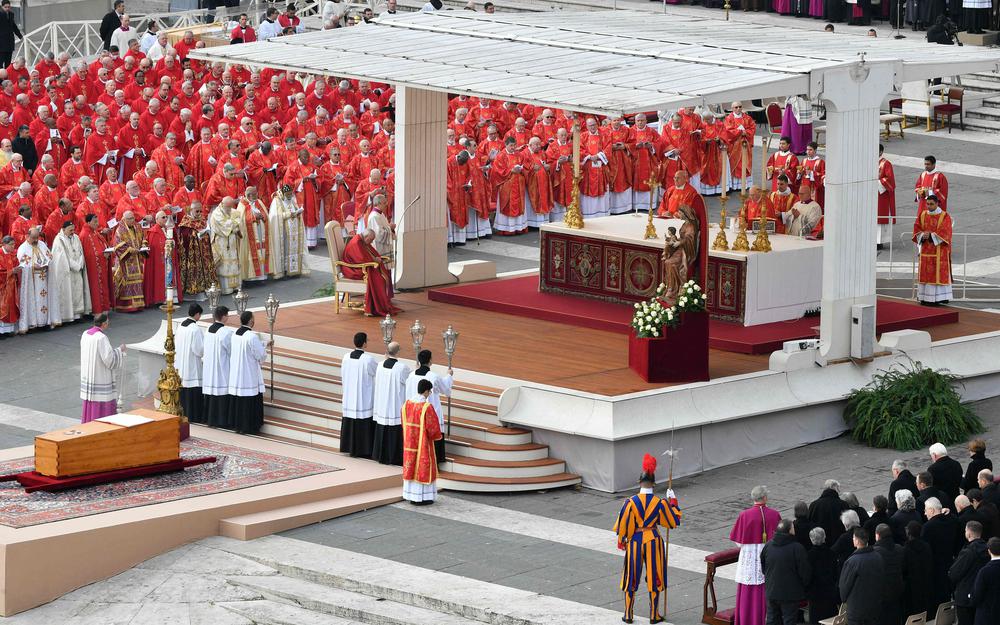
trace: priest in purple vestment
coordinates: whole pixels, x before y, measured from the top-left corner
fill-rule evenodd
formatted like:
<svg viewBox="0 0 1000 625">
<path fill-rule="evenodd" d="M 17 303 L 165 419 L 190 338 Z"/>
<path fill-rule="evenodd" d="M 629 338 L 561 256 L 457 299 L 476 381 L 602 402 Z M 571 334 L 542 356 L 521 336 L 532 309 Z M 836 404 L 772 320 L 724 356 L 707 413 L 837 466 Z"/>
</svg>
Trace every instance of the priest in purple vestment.
<svg viewBox="0 0 1000 625">
<path fill-rule="evenodd" d="M 740 513 L 730 533 L 730 539 L 738 545 L 740 550 L 735 579 L 737 583 L 736 604 L 733 625 L 765 625 L 767 605 L 760 555 L 765 543 L 772 538 L 781 517 L 780 512 L 767 507 L 768 489 L 764 486 L 756 486 L 751 490 L 752 507 Z"/>
</svg>

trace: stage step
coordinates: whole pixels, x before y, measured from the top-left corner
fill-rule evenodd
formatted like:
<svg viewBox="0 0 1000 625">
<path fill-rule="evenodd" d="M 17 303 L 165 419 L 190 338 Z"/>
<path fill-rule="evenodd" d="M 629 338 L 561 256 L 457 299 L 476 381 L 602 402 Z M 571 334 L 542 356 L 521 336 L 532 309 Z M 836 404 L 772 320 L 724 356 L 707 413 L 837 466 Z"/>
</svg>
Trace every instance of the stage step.
<svg viewBox="0 0 1000 625">
<path fill-rule="evenodd" d="M 357 622 L 307 610 L 288 603 L 269 600 L 251 600 L 253 601 L 221 602 L 216 604 L 255 625 L 357 625 Z"/>
<path fill-rule="evenodd" d="M 582 481 L 579 475 L 568 473 L 563 473 L 538 477 L 488 477 L 441 471 L 437 482 L 439 488 L 469 492 L 508 492 L 545 490 L 579 485 Z"/>
<path fill-rule="evenodd" d="M 264 536 L 292 529 L 380 506 L 396 502 L 401 500 L 401 485 L 387 488 L 307 503 L 269 511 L 248 514 L 221 520 L 219 534 L 240 540 L 251 540 Z"/>
<path fill-rule="evenodd" d="M 501 461 L 477 459 L 450 453 L 446 453 L 446 462 L 444 468 L 447 472 L 482 477 L 515 478 L 520 477 L 543 477 L 565 473 L 566 467 L 564 461 L 548 457 L 536 460 L 517 461 L 505 460 Z"/>
<path fill-rule="evenodd" d="M 455 490 L 489 492 L 540 490 L 579 484 L 580 478 L 567 472 L 566 462 L 549 458 L 548 446 L 533 443 L 531 431 L 502 426 L 497 415 L 497 406 L 502 390 L 456 381 L 453 386 L 451 432 L 446 437 L 446 458 L 442 459 L 444 474 L 450 477 L 439 482 L 440 487 Z M 265 417 L 260 436 L 288 443 L 338 451 L 342 415 L 339 359 L 277 347 L 275 354 L 273 400 L 270 387 L 265 393 Z M 265 382 L 270 385 L 270 366 L 265 362 L 264 371 Z"/>
<path fill-rule="evenodd" d="M 346 590 L 301 579 L 280 575 L 268 576 L 228 577 L 228 583 L 251 590 L 273 600 L 288 602 L 310 612 L 331 616 L 340 619 L 348 619 L 353 623 L 365 623 L 373 625 L 468 625 L 471 621 L 467 618 Z"/>
</svg>

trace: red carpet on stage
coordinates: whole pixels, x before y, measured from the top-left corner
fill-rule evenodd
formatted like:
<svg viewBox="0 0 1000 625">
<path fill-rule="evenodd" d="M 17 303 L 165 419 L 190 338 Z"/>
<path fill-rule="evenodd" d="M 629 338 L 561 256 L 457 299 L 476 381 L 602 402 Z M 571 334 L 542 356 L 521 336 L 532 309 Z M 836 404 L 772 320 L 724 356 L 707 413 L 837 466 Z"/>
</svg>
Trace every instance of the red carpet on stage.
<svg viewBox="0 0 1000 625">
<path fill-rule="evenodd" d="M 538 275 L 496 280 L 429 290 L 429 300 L 613 332 L 628 333 L 633 310 L 631 306 L 604 302 L 579 297 L 538 292 Z M 784 341 L 818 337 L 820 318 L 816 316 L 790 321 L 745 327 L 740 325 L 712 320 L 709 329 L 710 348 L 745 354 L 764 354 L 780 349 Z M 891 299 L 879 299 L 877 303 L 877 333 L 906 329 L 917 329 L 958 322 L 958 311 L 945 307 L 928 307 Z"/>
</svg>

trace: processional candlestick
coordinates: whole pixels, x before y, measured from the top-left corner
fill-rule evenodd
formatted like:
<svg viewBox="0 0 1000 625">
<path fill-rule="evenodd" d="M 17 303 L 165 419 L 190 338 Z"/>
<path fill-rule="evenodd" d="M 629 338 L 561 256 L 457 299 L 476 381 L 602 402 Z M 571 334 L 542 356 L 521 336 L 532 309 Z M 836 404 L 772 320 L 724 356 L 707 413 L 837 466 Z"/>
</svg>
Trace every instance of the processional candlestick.
<svg viewBox="0 0 1000 625">
<path fill-rule="evenodd" d="M 745 192 L 741 192 L 740 196 L 742 201 L 742 206 L 737 219 L 739 223 L 739 231 L 737 237 L 733 243 L 731 250 L 745 252 L 750 251 L 750 245 L 748 239 L 746 228 L 746 223 L 748 196 Z"/>
<path fill-rule="evenodd" d="M 456 349 L 459 333 L 453 329 L 453 326 L 449 325 L 446 330 L 442 334 L 445 352 L 448 358 L 448 367 L 451 371 L 453 358 Z M 451 406 L 452 402 L 451 397 L 454 392 L 449 392 L 448 399 L 448 412 L 447 435 L 450 436 L 451 416 Z"/>
<path fill-rule="evenodd" d="M 573 132 L 573 183 L 571 195 L 571 200 L 564 217 L 564 222 L 567 227 L 574 229 L 584 229 L 584 223 L 580 207 L 580 183 L 582 179 L 580 160 L 580 130 L 578 121 L 574 121 Z"/>
<path fill-rule="evenodd" d="M 650 196 L 648 218 L 644 235 L 644 240 L 657 239 L 658 237 L 653 221 L 654 213 L 654 206 L 656 202 L 657 191 L 659 187 L 659 181 L 656 175 L 655 169 L 650 171 L 650 177 L 646 182 L 650 189 Z"/>
<path fill-rule="evenodd" d="M 270 397 L 273 401 L 274 389 L 274 327 L 278 310 L 281 302 L 270 293 L 265 303 L 265 311 L 269 325 L 270 342 L 269 346 L 270 358 Z"/>
<path fill-rule="evenodd" d="M 241 285 L 237 293 L 233 297 L 238 314 L 241 315 L 246 311 L 251 296 L 243 290 Z"/>
<path fill-rule="evenodd" d="M 414 346 L 414 351 L 416 355 L 419 355 L 420 349 L 426 333 L 426 327 L 422 325 L 419 320 L 415 320 L 413 326 L 411 326 L 410 331 L 411 338 Z"/>
<path fill-rule="evenodd" d="M 210 314 L 214 314 L 214 310 L 219 306 L 221 291 L 219 286 L 215 281 L 205 291 L 210 309 Z"/>
<path fill-rule="evenodd" d="M 389 344 L 392 342 L 394 333 L 397 323 L 388 313 L 383 320 L 379 322 L 379 325 L 383 341 L 386 347 L 387 353 Z"/>
<path fill-rule="evenodd" d="M 175 359 L 175 345 L 172 319 L 174 294 L 172 253 L 174 248 L 173 231 L 172 223 L 168 221 L 165 235 L 164 258 L 166 303 L 161 309 L 166 312 L 167 320 L 167 332 L 164 347 L 165 366 L 161 371 L 158 379 L 157 386 L 160 396 L 159 410 L 164 413 L 181 416 L 181 430 L 188 421 L 180 404 L 179 397 L 181 386 L 181 378 L 174 365 Z"/>
</svg>

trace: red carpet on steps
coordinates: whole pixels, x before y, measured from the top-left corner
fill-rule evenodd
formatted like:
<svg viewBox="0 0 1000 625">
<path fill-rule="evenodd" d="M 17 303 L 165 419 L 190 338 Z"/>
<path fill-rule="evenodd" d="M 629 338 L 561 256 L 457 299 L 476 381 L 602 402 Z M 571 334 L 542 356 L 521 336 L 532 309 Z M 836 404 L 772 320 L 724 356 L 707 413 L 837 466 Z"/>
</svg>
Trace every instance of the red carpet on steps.
<svg viewBox="0 0 1000 625">
<path fill-rule="evenodd" d="M 429 290 L 429 300 L 538 319 L 559 322 L 594 329 L 623 333 L 629 332 L 633 307 L 572 296 L 538 292 L 538 275 L 524 276 Z M 766 324 L 748 327 L 714 320 L 710 323 L 710 348 L 748 354 L 765 354 L 781 348 L 783 341 L 818 337 L 820 317 L 814 316 L 791 321 Z M 892 299 L 879 299 L 877 303 L 877 333 L 906 329 L 919 329 L 958 321 L 958 311 L 945 307 L 927 307 Z"/>
</svg>

